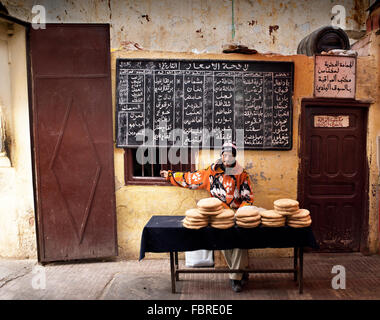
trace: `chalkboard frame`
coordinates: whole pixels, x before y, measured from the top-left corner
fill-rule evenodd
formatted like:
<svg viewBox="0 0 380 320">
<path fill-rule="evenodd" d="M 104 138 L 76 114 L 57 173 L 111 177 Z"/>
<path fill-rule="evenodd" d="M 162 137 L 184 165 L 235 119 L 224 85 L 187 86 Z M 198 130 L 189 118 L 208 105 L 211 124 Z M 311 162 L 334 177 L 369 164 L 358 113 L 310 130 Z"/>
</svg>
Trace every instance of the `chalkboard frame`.
<svg viewBox="0 0 380 320">
<path fill-rule="evenodd" d="M 288 146 L 284 147 L 252 147 L 254 146 L 244 147 L 244 150 L 269 151 L 289 151 L 293 149 L 293 105 L 294 83 L 294 61 L 282 61 L 260 60 L 218 59 L 197 59 L 175 58 L 130 58 L 120 57 L 116 59 L 116 77 L 115 88 L 116 92 L 115 97 L 115 132 L 116 148 L 139 148 L 141 145 L 131 145 L 127 146 L 118 144 L 118 134 L 119 130 L 118 121 L 118 115 L 119 107 L 118 109 L 119 94 L 118 85 L 120 81 L 119 73 L 120 67 L 120 61 L 130 61 L 153 62 L 184 62 L 215 63 L 222 62 L 253 64 L 263 67 L 265 66 L 274 65 L 281 66 L 279 65 L 288 66 L 289 70 L 287 68 L 286 72 L 291 72 L 291 78 L 289 108 L 289 116 L 288 120 L 289 128 L 289 138 L 290 140 Z M 216 145 L 214 146 L 187 146 L 182 148 L 209 149 L 220 149 L 221 146 Z M 152 145 L 156 148 L 165 147 L 169 148 L 171 145 L 166 146 Z M 261 72 L 266 71 L 259 68 L 254 71 Z M 276 71 L 281 73 L 282 70 Z M 152 147 L 147 145 L 146 147 Z"/>
</svg>

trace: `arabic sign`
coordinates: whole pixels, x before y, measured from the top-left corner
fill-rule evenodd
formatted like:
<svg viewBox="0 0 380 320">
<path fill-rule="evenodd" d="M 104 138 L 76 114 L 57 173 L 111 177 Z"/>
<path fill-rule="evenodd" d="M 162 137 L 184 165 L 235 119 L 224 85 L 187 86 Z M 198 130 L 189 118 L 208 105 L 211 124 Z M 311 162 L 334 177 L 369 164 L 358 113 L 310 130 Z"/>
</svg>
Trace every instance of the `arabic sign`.
<svg viewBox="0 0 380 320">
<path fill-rule="evenodd" d="M 238 141 L 247 149 L 288 150 L 292 148 L 292 116 L 293 70 L 294 66 L 292 62 L 283 62 L 222 60 L 193 60 L 117 59 L 116 70 L 116 127 L 117 147 L 160 146 L 174 144 L 181 147 L 209 147 L 214 148 L 222 145 L 224 141 Z"/>
<path fill-rule="evenodd" d="M 314 127 L 321 127 L 336 128 L 349 127 L 349 116 L 347 115 L 332 116 L 326 115 L 318 115 L 314 116 Z"/>
<path fill-rule="evenodd" d="M 315 55 L 315 68 L 314 91 L 314 97 L 333 98 L 355 98 L 356 68 L 356 57 L 348 56 Z"/>
</svg>

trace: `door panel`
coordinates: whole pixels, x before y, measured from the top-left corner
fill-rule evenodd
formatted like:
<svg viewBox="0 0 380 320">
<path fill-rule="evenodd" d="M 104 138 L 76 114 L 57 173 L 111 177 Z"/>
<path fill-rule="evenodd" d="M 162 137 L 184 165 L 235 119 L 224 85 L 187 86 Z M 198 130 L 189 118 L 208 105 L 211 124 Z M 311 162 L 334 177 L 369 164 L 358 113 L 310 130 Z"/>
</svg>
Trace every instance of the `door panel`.
<svg viewBox="0 0 380 320">
<path fill-rule="evenodd" d="M 364 196 L 366 167 L 365 162 L 366 147 L 365 138 L 365 110 L 361 108 L 343 108 L 308 106 L 305 109 L 302 152 L 302 163 L 301 167 L 302 187 L 303 192 L 301 202 L 303 207 L 310 210 L 313 222 L 312 227 L 322 251 L 359 251 L 361 227 L 365 201 Z M 321 126 L 316 124 L 319 116 L 327 119 Z"/>
<path fill-rule="evenodd" d="M 62 25 L 48 24 L 45 30 L 31 30 L 30 38 L 33 88 L 33 122 L 37 193 L 39 257 L 40 261 L 50 261 L 104 257 L 117 255 L 117 247 L 113 147 L 109 36 L 109 25 Z"/>
</svg>

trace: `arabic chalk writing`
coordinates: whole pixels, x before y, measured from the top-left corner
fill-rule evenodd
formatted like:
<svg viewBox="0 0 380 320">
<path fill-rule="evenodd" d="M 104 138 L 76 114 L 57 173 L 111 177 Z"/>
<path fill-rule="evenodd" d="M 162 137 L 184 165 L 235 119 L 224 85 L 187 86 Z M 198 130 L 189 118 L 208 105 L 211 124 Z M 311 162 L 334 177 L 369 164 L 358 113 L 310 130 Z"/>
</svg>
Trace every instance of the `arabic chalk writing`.
<svg viewBox="0 0 380 320">
<path fill-rule="evenodd" d="M 177 60 L 117 59 L 116 106 L 117 147 L 137 146 L 146 143 L 156 145 L 176 143 L 185 146 L 193 145 L 208 146 L 221 145 L 223 141 L 236 139 L 236 131 L 242 131 L 241 141 L 246 149 L 269 149 L 288 150 L 292 144 L 292 103 L 293 81 L 293 62 L 246 61 Z M 350 77 L 339 77 L 338 69 L 350 68 L 350 63 L 340 63 L 334 62 L 323 66 L 318 74 L 320 81 L 318 91 L 333 90 L 349 90 Z M 143 136 L 149 133 L 151 135 L 148 140 Z M 181 137 L 175 140 L 175 136 Z"/>
</svg>

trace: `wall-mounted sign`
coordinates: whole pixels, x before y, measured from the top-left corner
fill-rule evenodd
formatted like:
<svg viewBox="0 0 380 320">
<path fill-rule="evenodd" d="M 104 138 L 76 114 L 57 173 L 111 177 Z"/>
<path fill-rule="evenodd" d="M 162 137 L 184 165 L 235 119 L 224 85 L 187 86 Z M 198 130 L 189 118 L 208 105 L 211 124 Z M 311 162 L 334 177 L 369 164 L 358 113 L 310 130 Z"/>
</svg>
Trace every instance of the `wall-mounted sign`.
<svg viewBox="0 0 380 320">
<path fill-rule="evenodd" d="M 347 115 L 332 116 L 328 115 L 315 115 L 314 118 L 314 127 L 323 127 L 336 128 L 349 127 L 349 116 Z"/>
<path fill-rule="evenodd" d="M 331 98 L 355 98 L 356 68 L 356 56 L 345 56 L 323 55 L 316 55 L 315 58 L 314 97 Z"/>
</svg>

